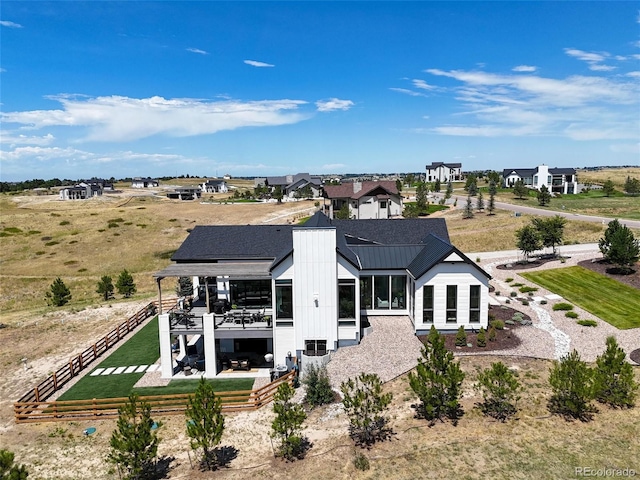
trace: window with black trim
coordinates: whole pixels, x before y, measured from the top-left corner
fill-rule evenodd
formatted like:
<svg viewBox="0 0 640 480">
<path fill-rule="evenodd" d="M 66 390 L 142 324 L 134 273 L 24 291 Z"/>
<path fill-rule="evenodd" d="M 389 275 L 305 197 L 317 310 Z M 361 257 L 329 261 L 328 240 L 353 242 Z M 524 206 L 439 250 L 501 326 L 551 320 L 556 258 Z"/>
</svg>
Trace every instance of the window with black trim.
<svg viewBox="0 0 640 480">
<path fill-rule="evenodd" d="M 446 308 L 446 323 L 457 323 L 457 285 L 447 285 Z"/>
<path fill-rule="evenodd" d="M 476 323 L 480 322 L 480 285 L 470 285 L 470 301 L 469 322 Z"/>
<path fill-rule="evenodd" d="M 338 294 L 339 312 L 338 318 L 354 319 L 356 318 L 355 291 L 355 279 L 343 279 L 338 281 Z"/>
<path fill-rule="evenodd" d="M 276 319 L 293 319 L 292 290 L 292 280 L 288 279 L 288 280 L 275 280 L 276 304 Z"/>
<path fill-rule="evenodd" d="M 327 354 L 327 340 L 305 340 L 305 356 L 323 356 Z"/>
<path fill-rule="evenodd" d="M 425 285 L 423 288 L 423 323 L 433 323 L 434 317 L 434 287 L 431 285 Z"/>
</svg>

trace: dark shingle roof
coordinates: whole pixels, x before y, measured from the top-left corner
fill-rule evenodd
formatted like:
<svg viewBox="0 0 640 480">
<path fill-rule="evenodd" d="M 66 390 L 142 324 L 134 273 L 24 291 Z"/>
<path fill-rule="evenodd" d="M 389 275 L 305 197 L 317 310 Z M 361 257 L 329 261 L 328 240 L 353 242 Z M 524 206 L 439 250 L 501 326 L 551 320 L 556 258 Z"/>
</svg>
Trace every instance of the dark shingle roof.
<svg viewBox="0 0 640 480">
<path fill-rule="evenodd" d="M 424 247 L 420 245 L 395 245 L 391 246 L 369 245 L 361 245 L 359 246 L 350 246 L 350 248 L 357 256 L 360 261 L 361 268 L 364 270 L 385 269 L 406 269 L 411 262 Z"/>
<path fill-rule="evenodd" d="M 445 220 L 441 218 L 418 218 L 414 219 L 392 219 L 338 220 L 334 219 L 330 222 L 337 227 L 339 232 L 356 239 L 366 239 L 372 242 L 387 245 L 397 245 L 418 244 L 423 242 L 429 234 L 434 234 L 446 242 L 450 242 Z M 352 243 L 348 237 L 347 243 Z M 354 241 L 353 243 L 363 243 Z"/>
<path fill-rule="evenodd" d="M 328 185 L 324 186 L 325 198 L 346 198 L 357 199 L 369 195 L 380 193 L 386 193 L 392 195 L 399 195 L 395 181 L 364 181 L 366 182 L 353 182 L 336 185 Z M 361 188 L 356 193 L 354 190 L 359 183 Z"/>
</svg>

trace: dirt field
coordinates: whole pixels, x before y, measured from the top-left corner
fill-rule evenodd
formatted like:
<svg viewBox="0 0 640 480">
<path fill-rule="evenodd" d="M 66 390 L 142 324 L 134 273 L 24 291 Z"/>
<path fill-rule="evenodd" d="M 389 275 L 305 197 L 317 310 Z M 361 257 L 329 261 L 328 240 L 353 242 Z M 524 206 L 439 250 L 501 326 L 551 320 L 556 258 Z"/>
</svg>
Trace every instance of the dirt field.
<svg viewBox="0 0 640 480">
<path fill-rule="evenodd" d="M 314 212 L 314 202 L 225 205 L 219 195 L 213 203 L 171 201 L 150 192 L 127 191 L 84 202 L 61 202 L 52 197 L 0 197 L 1 231 L 8 233 L 0 238 L 0 311 L 2 315 L 0 362 L 4 372 L 0 381 L 0 446 L 16 452 L 16 461 L 27 464 L 33 479 L 117 479 L 117 473 L 104 460 L 115 421 L 29 425 L 15 425 L 10 405 L 25 391 L 110 330 L 156 294 L 151 274 L 167 266 L 171 252 L 177 248 L 195 224 L 287 223 Z M 478 398 L 470 387 L 464 396 L 465 415 L 457 428 L 445 423 L 431 428 L 413 418 L 413 399 L 404 376 L 385 385 L 395 396 L 391 410 L 394 438 L 367 451 L 372 470 L 360 472 L 353 467 L 353 445 L 347 435 L 347 420 L 336 405 L 310 412 L 306 433 L 314 444 L 306 460 L 288 465 L 273 458 L 268 434 L 272 415 L 270 407 L 250 414 L 230 414 L 223 442 L 240 451 L 228 470 L 214 474 L 220 478 L 516 478 L 572 478 L 574 466 L 640 468 L 637 453 L 640 449 L 640 409 L 614 412 L 604 407 L 591 424 L 569 424 L 548 416 L 545 408 L 548 361 L 509 358 L 504 361 L 516 368 L 529 387 L 521 402 L 523 409 L 518 420 L 503 425 L 482 418 L 473 407 Z M 513 232 L 525 218 L 516 219 L 503 212 L 494 217 L 478 216 L 472 221 L 462 220 L 460 212 L 444 212 L 453 243 L 465 252 L 514 248 Z M 160 454 L 171 459 L 169 478 L 211 478 L 191 468 L 183 416 L 162 418 Z M 115 278 L 123 267 L 132 271 L 139 291 L 131 301 L 100 302 L 95 290 L 99 276 L 108 274 Z M 74 293 L 70 305 L 57 309 L 46 306 L 43 297 L 47 286 L 59 275 Z M 569 234 L 578 241 L 595 241 L 602 235 L 600 225 L 589 229 L 582 224 Z M 496 359 L 474 357 L 460 360 L 472 380 L 476 366 L 487 365 Z M 98 428 L 95 435 L 84 437 L 81 432 L 90 425 Z M 24 370 L 21 359 L 26 357 L 29 369 Z"/>
</svg>

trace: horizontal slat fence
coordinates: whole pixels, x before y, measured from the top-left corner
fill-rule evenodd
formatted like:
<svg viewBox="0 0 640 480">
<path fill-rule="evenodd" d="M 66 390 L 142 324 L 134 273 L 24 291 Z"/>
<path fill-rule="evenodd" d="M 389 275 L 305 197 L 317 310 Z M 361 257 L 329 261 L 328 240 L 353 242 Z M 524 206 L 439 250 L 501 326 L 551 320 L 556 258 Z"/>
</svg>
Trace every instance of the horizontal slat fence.
<svg viewBox="0 0 640 480">
<path fill-rule="evenodd" d="M 75 421 L 118 418 L 118 409 L 127 402 L 129 398 L 109 398 L 101 399 L 62 401 L 21 401 L 14 403 L 14 414 L 17 423 L 51 422 L 56 421 Z M 217 392 L 216 396 L 221 398 L 223 412 L 255 410 L 272 401 L 278 387 L 281 383 L 286 382 L 292 385 L 296 372 L 292 371 L 287 374 L 256 390 L 228 392 Z M 150 405 L 153 414 L 171 415 L 184 413 L 188 404 L 188 399 L 191 394 L 175 394 L 171 395 L 163 395 L 139 397 Z"/>
<path fill-rule="evenodd" d="M 27 392 L 16 403 L 43 402 L 113 346 L 117 344 L 138 326 L 150 317 L 157 314 L 158 301 L 154 301 L 145 306 L 135 314 L 120 324 L 113 330 L 78 355 L 71 358 L 69 362 L 61 367 L 32 389 Z M 166 311 L 176 307 L 176 299 L 162 300 L 162 310 Z"/>
</svg>

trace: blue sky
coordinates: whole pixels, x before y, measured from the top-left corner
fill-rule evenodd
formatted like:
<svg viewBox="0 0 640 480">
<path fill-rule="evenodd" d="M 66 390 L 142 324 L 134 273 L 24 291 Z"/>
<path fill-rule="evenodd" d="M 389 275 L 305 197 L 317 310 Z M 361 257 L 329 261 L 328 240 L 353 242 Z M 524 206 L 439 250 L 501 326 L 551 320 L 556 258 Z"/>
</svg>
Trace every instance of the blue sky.
<svg viewBox="0 0 640 480">
<path fill-rule="evenodd" d="M 1 179 L 62 178 L 191 175 L 263 176 L 289 173 L 416 172 L 432 161 L 461 162 L 466 170 L 535 166 L 542 163 L 557 167 L 640 164 L 640 16 L 638 2 L 563 2 L 257 2 L 2 2 L 0 13 Z"/>
</svg>

